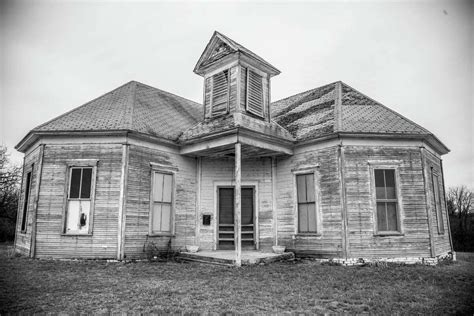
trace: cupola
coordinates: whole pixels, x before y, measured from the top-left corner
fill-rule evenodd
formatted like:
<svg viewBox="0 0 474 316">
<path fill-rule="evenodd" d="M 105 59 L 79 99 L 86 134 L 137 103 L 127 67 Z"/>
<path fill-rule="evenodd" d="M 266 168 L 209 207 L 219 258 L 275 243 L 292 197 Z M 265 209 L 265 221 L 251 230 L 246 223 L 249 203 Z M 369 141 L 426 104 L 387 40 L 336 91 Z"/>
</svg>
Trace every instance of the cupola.
<svg viewBox="0 0 474 316">
<path fill-rule="evenodd" d="M 272 76 L 278 75 L 280 71 L 260 57 L 236 42 L 216 31 L 211 38 L 194 69 L 195 73 L 204 77 L 204 119 L 208 120 L 234 113 L 242 113 L 261 120 L 270 122 L 270 80 Z"/>
</svg>

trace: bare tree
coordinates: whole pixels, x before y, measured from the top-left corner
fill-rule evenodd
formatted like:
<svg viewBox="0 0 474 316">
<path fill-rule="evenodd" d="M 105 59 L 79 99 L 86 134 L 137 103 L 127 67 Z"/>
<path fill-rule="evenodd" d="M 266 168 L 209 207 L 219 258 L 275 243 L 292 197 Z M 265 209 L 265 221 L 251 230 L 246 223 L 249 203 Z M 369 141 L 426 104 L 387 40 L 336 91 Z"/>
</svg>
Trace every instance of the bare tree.
<svg viewBox="0 0 474 316">
<path fill-rule="evenodd" d="M 448 209 L 449 213 L 458 217 L 459 221 L 459 227 L 461 231 L 465 231 L 469 230 L 470 226 L 469 220 L 469 214 L 474 211 L 474 193 L 465 186 L 450 187 L 447 194 L 448 200 Z"/>
<path fill-rule="evenodd" d="M 10 162 L 6 146 L 0 146 L 0 240 L 11 239 L 14 237 L 15 226 L 18 206 L 19 188 L 21 177 L 21 167 L 13 165 Z"/>
</svg>

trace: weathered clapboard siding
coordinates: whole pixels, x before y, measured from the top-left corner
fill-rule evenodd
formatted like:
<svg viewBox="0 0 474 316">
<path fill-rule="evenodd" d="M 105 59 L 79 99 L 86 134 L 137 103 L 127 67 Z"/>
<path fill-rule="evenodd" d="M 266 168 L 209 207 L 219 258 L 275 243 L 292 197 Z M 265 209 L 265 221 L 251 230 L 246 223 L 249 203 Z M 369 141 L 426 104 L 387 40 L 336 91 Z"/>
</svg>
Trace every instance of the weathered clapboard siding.
<svg viewBox="0 0 474 316">
<path fill-rule="evenodd" d="M 317 149 L 307 146 L 291 157 L 277 159 L 277 194 L 278 228 L 279 244 L 296 251 L 317 256 L 342 256 L 342 244 L 343 232 L 341 206 L 338 160 L 338 146 L 321 149 Z M 319 189 L 321 201 L 321 207 L 319 211 L 321 215 L 321 230 L 317 236 L 308 236 L 295 234 L 298 225 L 297 221 L 295 189 L 295 176 L 292 172 L 302 170 L 316 170 L 319 174 Z"/>
<path fill-rule="evenodd" d="M 196 205 L 196 159 L 181 156 L 175 152 L 144 147 L 137 145 L 130 145 L 129 150 L 128 178 L 126 191 L 127 195 L 125 209 L 125 235 L 124 254 L 126 258 L 144 257 L 144 245 L 148 242 L 153 242 L 159 247 L 166 247 L 169 240 L 172 239 L 172 247 L 184 249 L 186 244 L 192 244 L 195 237 Z M 160 170 L 175 172 L 174 236 L 149 236 L 151 178 L 152 172 L 151 163 L 157 164 Z"/>
<path fill-rule="evenodd" d="M 242 186 L 257 184 L 255 201 L 257 204 L 254 211 L 257 215 L 258 225 L 257 233 L 259 246 L 259 249 L 268 250 L 274 245 L 273 238 L 273 219 L 272 196 L 271 167 L 271 158 L 242 160 Z M 201 214 L 210 214 L 212 217 L 211 226 L 206 226 L 200 225 L 200 247 L 203 249 L 216 249 L 216 239 L 215 231 L 217 215 L 216 196 L 216 185 L 229 185 L 233 184 L 234 176 L 234 158 L 222 159 L 202 158 L 202 165 L 201 194 Z"/>
<path fill-rule="evenodd" d="M 444 174 L 442 173 L 441 160 L 439 157 L 427 150 L 422 150 L 425 160 L 425 172 L 428 190 L 427 195 L 429 215 L 429 219 L 431 223 L 431 233 L 434 245 L 434 253 L 436 256 L 452 251 L 450 241 L 449 239 L 448 216 L 446 208 L 446 204 L 444 188 Z M 438 222 L 436 209 L 434 203 L 434 199 L 432 170 L 439 175 L 439 184 L 441 205 L 442 215 L 443 217 L 444 233 L 442 234 L 438 232 Z"/>
<path fill-rule="evenodd" d="M 67 258 L 116 258 L 118 211 L 120 184 L 122 147 L 118 144 L 65 144 L 63 145 L 45 145 L 44 151 L 42 179 L 38 203 L 36 257 Z M 67 197 L 66 192 L 67 164 L 79 159 L 98 160 L 95 188 L 95 197 L 92 216 L 92 234 L 87 236 L 75 236 L 63 234 L 63 225 L 64 209 Z"/>
<path fill-rule="evenodd" d="M 18 213 L 16 227 L 15 247 L 16 251 L 25 255 L 29 255 L 30 253 L 33 224 L 33 218 L 32 213 L 34 210 L 35 202 L 35 193 L 37 189 L 38 166 L 39 164 L 40 147 L 37 147 L 26 155 L 24 160 L 22 182 L 20 197 L 18 207 Z M 27 185 L 26 183 L 27 173 L 31 171 L 30 187 L 30 191 L 27 211 L 26 216 L 26 232 L 21 232 L 21 225 L 23 218 L 23 209 L 25 201 L 25 194 Z"/>
<path fill-rule="evenodd" d="M 402 257 L 407 256 L 430 257 L 430 247 L 429 234 L 426 216 L 426 209 L 421 156 L 419 148 L 415 147 L 387 147 L 365 146 L 344 146 L 344 174 L 347 209 L 348 237 L 348 257 Z M 375 219 L 375 201 L 373 201 L 372 182 L 369 161 L 375 161 L 382 164 L 391 165 L 398 168 L 400 183 L 395 184 L 400 188 L 401 196 L 402 212 L 400 212 L 402 236 L 376 236 Z"/>
</svg>

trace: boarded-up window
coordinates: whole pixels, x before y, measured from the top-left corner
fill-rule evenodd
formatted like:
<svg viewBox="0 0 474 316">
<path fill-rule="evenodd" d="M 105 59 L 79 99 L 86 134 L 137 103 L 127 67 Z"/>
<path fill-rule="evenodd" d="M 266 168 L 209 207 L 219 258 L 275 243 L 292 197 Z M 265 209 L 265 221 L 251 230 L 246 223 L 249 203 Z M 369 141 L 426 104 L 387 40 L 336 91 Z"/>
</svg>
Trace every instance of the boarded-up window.
<svg viewBox="0 0 474 316">
<path fill-rule="evenodd" d="M 315 195 L 314 176 L 313 172 L 308 174 L 296 175 L 297 189 L 298 215 L 298 231 L 301 233 L 317 233 L 317 221 L 316 210 Z"/>
<path fill-rule="evenodd" d="M 90 225 L 93 179 L 93 167 L 71 167 L 69 171 L 68 197 L 65 224 L 65 233 L 74 234 L 86 234 L 90 233 Z"/>
<path fill-rule="evenodd" d="M 377 220 L 377 228 L 378 232 L 399 232 L 398 213 L 398 202 L 396 190 L 395 169 L 374 169 L 375 180 L 376 196 Z"/>
<path fill-rule="evenodd" d="M 246 110 L 251 113 L 263 117 L 264 115 L 264 110 L 263 85 L 262 76 L 251 70 L 247 68 L 246 73 L 246 81 L 247 85 L 246 98 Z"/>
<path fill-rule="evenodd" d="M 151 228 L 151 234 L 172 234 L 173 190 L 173 176 L 174 175 L 160 172 L 154 172 L 153 176 L 152 191 Z"/>
<path fill-rule="evenodd" d="M 215 116 L 228 113 L 229 99 L 229 70 L 224 70 L 224 71 L 216 74 L 212 76 L 212 116 Z"/>
<path fill-rule="evenodd" d="M 440 234 L 444 234 L 444 226 L 442 209 L 441 202 L 439 183 L 439 176 L 432 172 L 432 176 L 434 207 L 437 219 L 438 233 Z"/>
<path fill-rule="evenodd" d="M 23 208 L 21 226 L 21 232 L 25 234 L 27 227 L 27 217 L 29 201 L 31 182 L 32 171 L 31 171 L 27 173 L 25 187 L 25 192 L 23 204 Z"/>
</svg>

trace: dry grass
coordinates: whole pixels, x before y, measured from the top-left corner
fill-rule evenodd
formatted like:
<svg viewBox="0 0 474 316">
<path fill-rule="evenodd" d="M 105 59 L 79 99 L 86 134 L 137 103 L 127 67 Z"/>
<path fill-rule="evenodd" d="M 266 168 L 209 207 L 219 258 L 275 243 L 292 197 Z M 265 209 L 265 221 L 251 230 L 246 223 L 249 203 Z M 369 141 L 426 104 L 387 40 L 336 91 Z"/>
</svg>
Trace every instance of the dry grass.
<svg viewBox="0 0 474 316">
<path fill-rule="evenodd" d="M 337 312 L 383 314 L 472 314 L 474 310 L 474 256 L 461 255 L 458 262 L 435 267 L 423 266 L 355 267 L 328 266 L 306 261 L 295 263 L 275 263 L 270 265 L 245 267 L 240 269 L 192 263 L 109 263 L 102 261 L 58 261 L 36 260 L 7 256 L 6 246 L 2 245 L 0 251 L 0 312 L 53 313 L 64 312 L 73 313 L 144 312 L 207 312 L 268 313 L 297 312 L 318 313 Z"/>
</svg>

